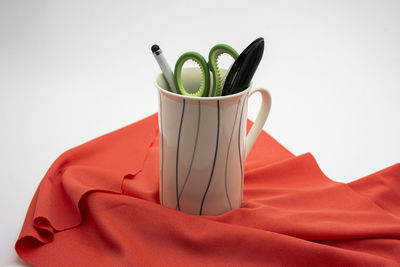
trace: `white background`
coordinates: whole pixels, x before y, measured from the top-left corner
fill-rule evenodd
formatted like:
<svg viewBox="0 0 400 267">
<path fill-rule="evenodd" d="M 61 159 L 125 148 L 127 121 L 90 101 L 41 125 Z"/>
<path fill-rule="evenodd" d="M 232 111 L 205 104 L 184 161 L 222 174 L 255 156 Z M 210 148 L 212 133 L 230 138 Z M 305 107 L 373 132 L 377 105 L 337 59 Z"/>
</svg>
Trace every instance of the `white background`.
<svg viewBox="0 0 400 267">
<path fill-rule="evenodd" d="M 394 1 L 187 1 L 38 1 L 0 0 L 0 213 L 0 265 L 22 265 L 13 249 L 30 201 L 37 186 L 52 162 L 64 151 L 96 137 L 134 122 L 157 111 L 157 94 L 152 82 L 159 70 L 150 51 L 151 44 L 159 43 L 172 67 L 182 52 L 193 50 L 207 56 L 210 48 L 217 43 L 228 43 L 240 52 L 252 41 L 261 35 L 267 41 L 264 57 L 253 80 L 255 84 L 268 88 L 272 96 L 273 104 L 270 116 L 264 129 L 296 155 L 311 151 L 327 176 L 334 180 L 348 182 L 377 171 L 400 161 L 400 1 Z M 254 97 L 249 104 L 249 117 L 254 120 L 260 101 Z"/>
</svg>

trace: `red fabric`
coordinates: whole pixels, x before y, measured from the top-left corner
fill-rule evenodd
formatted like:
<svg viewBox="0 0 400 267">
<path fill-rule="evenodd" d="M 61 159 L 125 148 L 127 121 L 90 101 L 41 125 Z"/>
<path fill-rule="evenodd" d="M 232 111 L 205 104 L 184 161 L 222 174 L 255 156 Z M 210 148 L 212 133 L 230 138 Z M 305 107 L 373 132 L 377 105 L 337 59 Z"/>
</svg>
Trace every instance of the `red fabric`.
<svg viewBox="0 0 400 267">
<path fill-rule="evenodd" d="M 393 166 L 349 184 L 335 182 L 323 175 L 311 153 L 296 157 L 266 133 L 262 132 L 246 162 L 243 206 L 224 215 L 213 217 L 192 216 L 159 205 L 158 192 L 158 123 L 156 114 L 134 124 L 96 139 L 66 152 L 55 161 L 38 187 L 27 213 L 26 219 L 15 247 L 20 257 L 29 263 L 39 266 L 266 266 L 292 265 L 299 266 L 400 266 L 400 164 Z"/>
</svg>

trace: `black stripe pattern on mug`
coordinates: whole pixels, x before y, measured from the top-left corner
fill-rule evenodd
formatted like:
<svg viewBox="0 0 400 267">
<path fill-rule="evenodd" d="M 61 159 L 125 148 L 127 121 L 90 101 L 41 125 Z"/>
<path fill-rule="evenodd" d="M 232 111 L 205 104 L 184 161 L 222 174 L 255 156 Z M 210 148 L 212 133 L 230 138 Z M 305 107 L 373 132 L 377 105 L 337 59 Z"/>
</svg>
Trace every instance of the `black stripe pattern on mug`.
<svg viewBox="0 0 400 267">
<path fill-rule="evenodd" d="M 241 100 L 241 98 L 239 98 L 239 100 L 237 104 L 236 109 L 234 121 L 231 132 L 227 150 L 225 166 L 225 189 L 226 197 L 231 211 L 232 209 L 232 205 L 229 197 L 228 188 L 227 172 L 228 168 L 228 162 L 230 154 L 230 150 L 232 139 L 234 132 L 236 124 L 238 112 Z M 240 138 L 239 141 L 240 143 Z"/>
<path fill-rule="evenodd" d="M 192 168 L 196 152 L 196 148 L 197 148 L 199 132 L 200 128 L 201 112 L 201 103 L 199 99 L 198 102 L 198 111 L 197 126 L 193 151 L 189 167 L 187 174 L 185 178 L 184 183 L 178 197 L 178 201 L 177 206 L 180 202 L 180 200 L 185 187 L 189 179 L 189 178 Z"/>
<path fill-rule="evenodd" d="M 244 157 L 243 153 L 244 145 L 246 111 L 245 113 L 247 95 L 243 95 L 232 102 L 225 103 L 220 100 L 211 103 L 198 100 L 181 99 L 177 102 L 160 94 L 160 111 L 170 111 L 169 115 L 160 114 L 160 150 L 160 184 L 160 201 L 163 205 L 193 214 L 204 215 L 226 212 L 240 206 L 242 199 L 244 164 Z M 171 139 L 167 137 L 172 134 Z"/>
<path fill-rule="evenodd" d="M 220 123 L 220 104 L 218 99 L 217 101 L 217 124 L 216 143 L 214 157 L 210 177 L 208 182 L 207 187 L 204 194 L 201 202 L 200 211 L 199 215 L 202 215 L 204 203 L 206 197 L 212 180 L 214 174 L 215 166 L 218 150 L 219 137 Z"/>
<path fill-rule="evenodd" d="M 243 182 L 244 178 L 243 171 L 242 157 L 241 144 L 241 126 L 243 119 L 243 113 L 244 107 L 246 103 L 246 99 L 247 95 L 245 95 L 244 98 L 244 100 L 242 104 L 240 119 L 239 124 L 239 128 L 238 143 L 239 159 L 241 174 L 241 186 L 240 190 L 241 194 L 241 198 L 243 194 Z M 241 204 L 242 200 L 242 199 L 240 201 Z"/>
<path fill-rule="evenodd" d="M 183 102 L 181 115 L 179 128 L 177 145 L 176 158 L 176 173 L 175 171 L 176 177 L 176 194 L 177 208 L 180 212 L 179 197 L 179 192 L 178 194 L 179 186 L 178 180 L 179 174 L 178 176 L 179 155 L 180 141 L 182 128 L 182 124 L 184 116 L 185 108 L 185 99 L 183 99 Z"/>
</svg>

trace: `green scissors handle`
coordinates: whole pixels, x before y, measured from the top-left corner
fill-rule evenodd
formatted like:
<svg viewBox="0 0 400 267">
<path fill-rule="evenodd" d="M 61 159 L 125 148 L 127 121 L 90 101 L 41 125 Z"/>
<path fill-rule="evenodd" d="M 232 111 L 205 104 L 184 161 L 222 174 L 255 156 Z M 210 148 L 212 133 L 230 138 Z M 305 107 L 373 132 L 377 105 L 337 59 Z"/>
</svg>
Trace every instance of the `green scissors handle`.
<svg viewBox="0 0 400 267">
<path fill-rule="evenodd" d="M 183 95 L 201 97 L 214 96 L 221 96 L 223 87 L 222 81 L 222 77 L 218 65 L 218 59 L 220 55 L 225 54 L 229 54 L 235 61 L 239 55 L 233 48 L 228 45 L 224 44 L 217 44 L 210 50 L 208 59 L 209 59 L 208 64 L 202 55 L 196 52 L 187 52 L 180 56 L 176 63 L 175 67 L 174 76 L 176 86 L 179 93 Z M 187 91 L 184 87 L 182 81 L 182 70 L 184 63 L 189 60 L 191 60 L 198 64 L 202 74 L 202 78 L 201 83 L 198 90 L 192 93 Z M 212 72 L 213 80 L 213 85 L 210 89 L 210 71 Z"/>
</svg>

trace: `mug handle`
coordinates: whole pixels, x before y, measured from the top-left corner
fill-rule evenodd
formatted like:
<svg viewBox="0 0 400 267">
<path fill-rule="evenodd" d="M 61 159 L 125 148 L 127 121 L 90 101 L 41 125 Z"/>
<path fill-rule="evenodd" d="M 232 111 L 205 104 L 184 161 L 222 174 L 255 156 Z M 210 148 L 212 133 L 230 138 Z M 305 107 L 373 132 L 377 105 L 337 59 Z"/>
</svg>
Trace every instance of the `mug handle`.
<svg viewBox="0 0 400 267">
<path fill-rule="evenodd" d="M 248 97 L 251 97 L 254 93 L 258 92 L 260 93 L 262 97 L 262 101 L 261 106 L 258 113 L 255 121 L 247 136 L 246 137 L 246 150 L 245 157 L 246 159 L 248 155 L 263 127 L 269 114 L 271 106 L 271 97 L 269 93 L 266 89 L 262 88 L 256 88 L 251 90 Z"/>
</svg>

